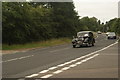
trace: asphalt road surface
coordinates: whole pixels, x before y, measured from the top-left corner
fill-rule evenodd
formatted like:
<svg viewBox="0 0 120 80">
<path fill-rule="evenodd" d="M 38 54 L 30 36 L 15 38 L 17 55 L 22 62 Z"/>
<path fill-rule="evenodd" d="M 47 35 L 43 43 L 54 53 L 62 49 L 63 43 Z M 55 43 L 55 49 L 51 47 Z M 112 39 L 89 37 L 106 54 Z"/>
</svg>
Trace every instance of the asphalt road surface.
<svg viewBox="0 0 120 80">
<path fill-rule="evenodd" d="M 2 63 L 2 70 L 3 70 L 2 74 L 3 78 L 118 78 L 118 44 L 116 41 L 118 40 L 107 40 L 106 35 L 100 33 L 96 39 L 96 42 L 94 47 L 88 47 L 76 48 L 72 48 L 72 44 L 68 44 L 57 46 L 39 49 L 36 49 L 25 52 L 21 52 L 12 54 L 6 54 L 2 56 L 3 61 L 1 62 L 0 63 Z"/>
</svg>

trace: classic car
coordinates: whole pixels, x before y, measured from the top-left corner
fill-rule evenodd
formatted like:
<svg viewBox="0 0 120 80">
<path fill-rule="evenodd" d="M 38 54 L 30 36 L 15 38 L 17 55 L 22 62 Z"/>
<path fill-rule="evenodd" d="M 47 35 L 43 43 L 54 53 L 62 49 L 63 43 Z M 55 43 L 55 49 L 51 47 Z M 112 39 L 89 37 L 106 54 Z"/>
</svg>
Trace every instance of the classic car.
<svg viewBox="0 0 120 80">
<path fill-rule="evenodd" d="M 92 31 L 80 31 L 82 32 L 78 32 L 76 37 L 73 38 L 72 42 L 73 48 L 77 47 L 86 46 L 90 46 L 88 47 L 93 46 L 94 46 L 95 40 L 94 35 Z"/>
</svg>

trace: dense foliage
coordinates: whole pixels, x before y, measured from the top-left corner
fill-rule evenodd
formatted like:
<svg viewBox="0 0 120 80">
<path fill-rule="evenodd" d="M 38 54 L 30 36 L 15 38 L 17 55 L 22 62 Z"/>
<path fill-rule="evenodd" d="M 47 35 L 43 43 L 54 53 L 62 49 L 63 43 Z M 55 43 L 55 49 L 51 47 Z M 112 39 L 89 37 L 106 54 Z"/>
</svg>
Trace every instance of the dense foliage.
<svg viewBox="0 0 120 80">
<path fill-rule="evenodd" d="M 55 38 L 67 37 L 71 37 L 76 34 L 76 32 L 83 30 L 89 30 L 96 31 L 100 29 L 101 23 L 100 25 L 100 20 L 96 20 L 98 19 L 94 17 L 91 18 L 87 17 L 85 17 L 81 19 L 80 18 L 77 13 L 74 9 L 74 5 L 72 2 L 60 3 L 40 3 L 30 2 L 32 3 L 26 2 L 22 3 L 18 2 L 4 2 L 2 5 L 2 12 L 3 16 L 2 18 L 2 22 L 3 30 L 2 28 L 3 38 L 3 43 L 11 45 L 12 44 L 23 44 L 29 42 L 41 41 L 50 39 Z"/>
<path fill-rule="evenodd" d="M 109 20 L 111 21 L 106 22 L 106 25 L 105 23 L 104 28 L 107 30 L 105 31 L 111 32 L 109 31 L 116 32 L 119 36 L 120 34 L 120 18 L 115 18 L 113 19 Z"/>
</svg>

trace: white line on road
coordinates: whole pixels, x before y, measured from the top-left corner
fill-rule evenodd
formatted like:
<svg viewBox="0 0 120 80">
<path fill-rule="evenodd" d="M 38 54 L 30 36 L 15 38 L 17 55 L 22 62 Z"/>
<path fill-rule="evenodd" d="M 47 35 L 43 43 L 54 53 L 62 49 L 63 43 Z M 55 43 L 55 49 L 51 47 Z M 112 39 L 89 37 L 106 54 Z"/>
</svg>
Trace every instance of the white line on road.
<svg viewBox="0 0 120 80">
<path fill-rule="evenodd" d="M 106 47 L 81 57 L 75 59 L 68 62 L 65 62 L 65 63 L 56 66 L 58 66 L 52 67 L 46 70 L 45 74 L 47 72 L 50 71 L 52 69 L 52 70 L 58 68 L 58 67 L 63 67 L 63 66 L 66 66 L 68 64 L 72 63 L 72 62 L 76 62 L 75 64 L 71 64 L 68 69 L 76 66 L 85 62 L 99 55 L 99 54 L 95 54 L 102 51 L 118 43 L 118 41 Z M 56 71 L 51 74 L 48 74 L 48 75 L 43 76 L 41 78 L 48 78 L 54 75 L 54 74 L 57 74 L 63 72 L 63 70 L 67 69 L 67 68 L 64 67 L 64 68 L 61 69 L 61 70 L 57 70 L 57 72 Z M 81 60 L 80 62 L 76 62 L 76 61 Z M 86 58 L 86 59 L 83 59 L 83 58 Z M 92 57 L 91 55 L 93 55 Z M 88 57 L 87 59 L 86 57 Z M 82 58 L 83 60 L 81 60 Z M 89 57 L 90 56 L 90 57 Z"/>
<path fill-rule="evenodd" d="M 45 73 L 49 71 L 50 70 L 44 70 L 40 72 L 38 73 Z"/>
<path fill-rule="evenodd" d="M 49 75 L 42 76 L 41 78 L 48 78 L 54 75 L 54 74 L 58 74 L 64 71 L 69 69 L 78 65 L 78 63 L 77 61 L 77 63 L 73 64 L 68 67 L 65 67 L 60 70 L 58 70 Z M 86 61 L 91 59 L 99 55 L 100 54 L 96 54 L 92 56 L 93 57 L 87 58 L 84 60 L 86 63 Z M 80 63 L 84 62 L 83 61 L 83 60 L 80 62 L 79 63 Z"/>
<path fill-rule="evenodd" d="M 58 67 L 52 67 L 47 70 L 53 70 L 57 68 Z"/>
<path fill-rule="evenodd" d="M 60 70 L 67 70 L 71 67 L 65 67 Z"/>
<path fill-rule="evenodd" d="M 73 64 L 68 67 L 73 67 L 77 66 L 77 64 Z"/>
<path fill-rule="evenodd" d="M 48 78 L 56 74 L 58 74 L 64 71 L 74 67 L 78 65 L 79 64 L 74 63 L 76 64 L 73 64 L 67 67 L 65 67 L 52 73 L 51 74 L 50 76 L 46 75 L 41 77 L 41 78 Z M 96 54 L 88 58 L 84 59 L 84 62 L 83 60 L 79 62 L 81 63 L 85 62 L 99 55 L 100 54 Z M 77 61 L 77 63 L 78 63 L 78 62 Z M 46 76 L 47 76 L 48 77 L 46 77 Z"/>
<path fill-rule="evenodd" d="M 57 65 L 57 67 L 61 67 L 67 64 L 59 64 L 61 65 Z"/>
<path fill-rule="evenodd" d="M 19 57 L 21 58 L 16 58 L 4 61 L 0 62 L 0 63 L 13 61 L 23 59 L 28 58 L 33 56 L 35 55 L 28 55 L 30 56 Z"/>
<path fill-rule="evenodd" d="M 47 74 L 49 75 L 46 75 L 40 78 L 48 78 L 54 75 L 50 74 Z"/>
<path fill-rule="evenodd" d="M 76 65 L 78 65 L 82 63 L 83 62 L 77 62 Z"/>
<path fill-rule="evenodd" d="M 62 70 L 58 70 L 54 72 L 53 73 L 53 74 L 57 74 L 63 72 Z"/>
<path fill-rule="evenodd" d="M 29 78 L 34 77 L 40 75 L 38 74 L 33 74 L 29 76 L 26 76 L 26 78 Z"/>
</svg>

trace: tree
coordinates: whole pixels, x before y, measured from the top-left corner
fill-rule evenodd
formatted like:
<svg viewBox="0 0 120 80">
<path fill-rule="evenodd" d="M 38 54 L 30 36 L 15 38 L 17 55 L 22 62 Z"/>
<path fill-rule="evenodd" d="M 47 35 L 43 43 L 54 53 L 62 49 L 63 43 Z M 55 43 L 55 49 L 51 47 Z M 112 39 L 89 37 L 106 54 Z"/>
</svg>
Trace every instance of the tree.
<svg viewBox="0 0 120 80">
<path fill-rule="evenodd" d="M 84 17 L 80 19 L 81 27 L 82 25 L 81 30 L 88 30 L 95 31 L 99 30 L 100 24 L 100 22 L 96 20 L 98 19 L 94 17 L 90 18 L 88 17 Z"/>
<path fill-rule="evenodd" d="M 79 23 L 78 22 L 78 18 L 77 14 L 74 10 L 74 6 L 72 2 L 70 3 L 46 3 L 28 2 L 19 3 L 21 2 L 8 3 L 6 2 L 2 4 L 3 16 L 3 30 L 2 30 L 4 35 L 3 36 L 3 43 L 6 43 L 10 45 L 13 44 L 21 44 L 34 41 L 40 41 L 49 39 L 53 38 L 66 37 L 70 37 L 74 34 L 75 34 Z"/>
<path fill-rule="evenodd" d="M 78 18 L 80 17 L 78 17 L 76 12 L 74 10 L 74 6 L 72 2 L 68 2 L 64 3 L 50 3 L 53 10 L 53 15 L 54 13 L 53 20 L 56 24 L 54 25 L 56 29 L 56 33 L 58 34 L 57 37 L 70 37 L 76 33 L 76 28 L 78 27 L 77 23 L 78 25 Z"/>
<path fill-rule="evenodd" d="M 112 19 L 105 24 L 105 27 L 109 28 L 108 29 L 108 31 L 117 32 L 115 33 L 120 34 L 120 23 L 119 25 L 120 21 L 120 18 L 116 18 Z"/>
</svg>

